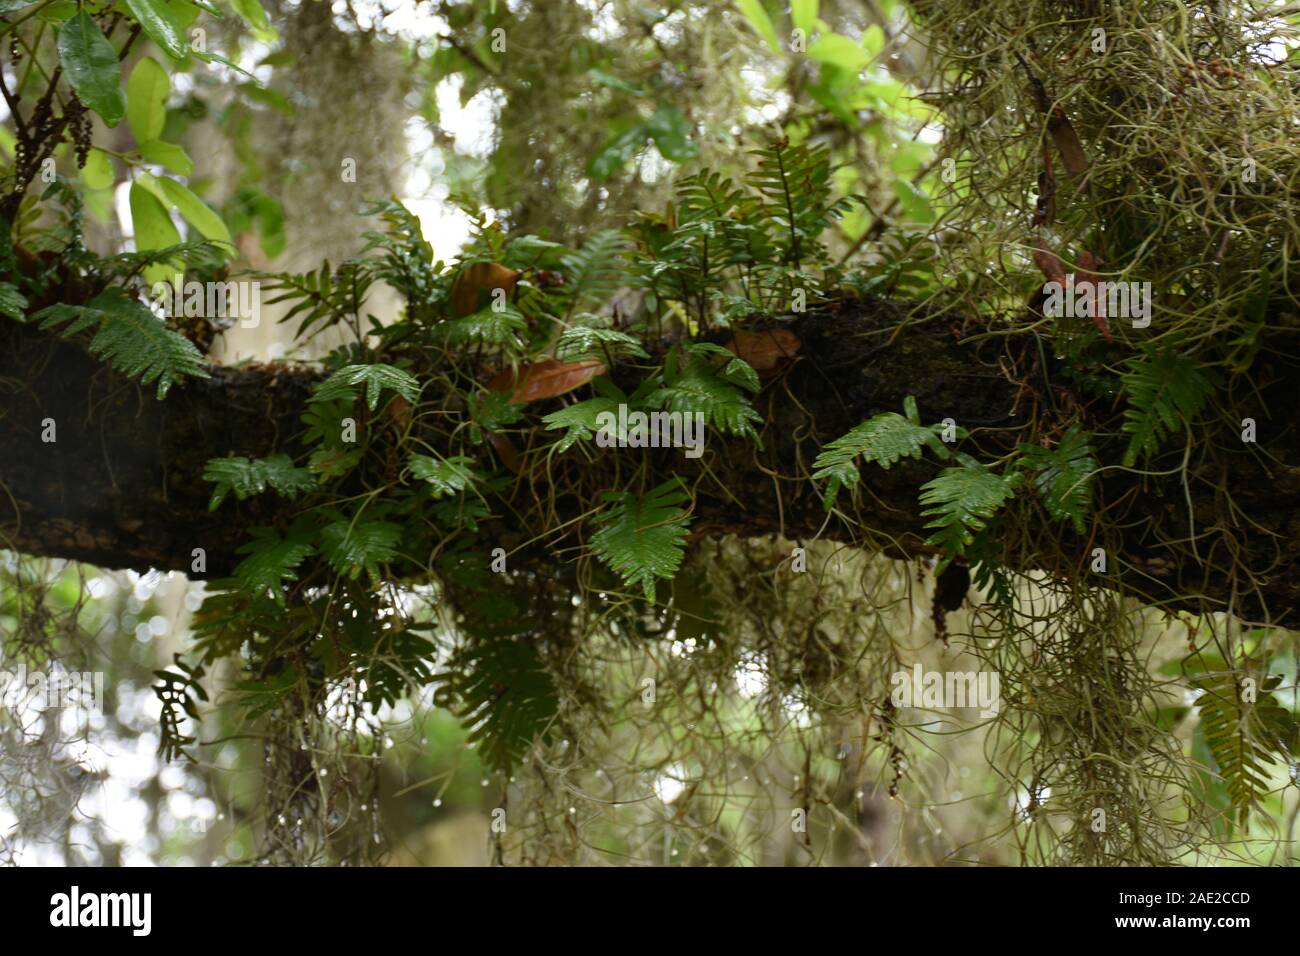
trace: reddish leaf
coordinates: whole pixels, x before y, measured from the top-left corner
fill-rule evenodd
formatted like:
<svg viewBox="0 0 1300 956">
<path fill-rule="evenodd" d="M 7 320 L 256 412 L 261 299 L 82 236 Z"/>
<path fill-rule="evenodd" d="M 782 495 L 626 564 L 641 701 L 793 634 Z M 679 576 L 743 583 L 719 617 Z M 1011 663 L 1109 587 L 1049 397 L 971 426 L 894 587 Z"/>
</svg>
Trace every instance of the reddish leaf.
<svg viewBox="0 0 1300 956">
<path fill-rule="evenodd" d="M 762 378 L 772 377 L 793 358 L 801 348 L 801 340 L 792 332 L 784 327 L 758 332 L 738 332 L 725 346 L 753 367 Z"/>
<path fill-rule="evenodd" d="M 478 311 L 490 302 L 491 293 L 497 289 L 503 290 L 507 298 L 512 295 L 521 272 L 493 262 L 478 262 L 463 268 L 457 276 L 450 291 L 450 304 L 453 311 L 460 318 Z"/>
<path fill-rule="evenodd" d="M 536 363 L 522 365 L 517 374 L 508 368 L 495 376 L 488 384 L 488 390 L 502 393 L 510 392 L 510 403 L 520 404 L 561 395 L 585 384 L 606 371 L 605 365 L 596 359 L 565 363 L 553 358 L 548 358 Z"/>
</svg>

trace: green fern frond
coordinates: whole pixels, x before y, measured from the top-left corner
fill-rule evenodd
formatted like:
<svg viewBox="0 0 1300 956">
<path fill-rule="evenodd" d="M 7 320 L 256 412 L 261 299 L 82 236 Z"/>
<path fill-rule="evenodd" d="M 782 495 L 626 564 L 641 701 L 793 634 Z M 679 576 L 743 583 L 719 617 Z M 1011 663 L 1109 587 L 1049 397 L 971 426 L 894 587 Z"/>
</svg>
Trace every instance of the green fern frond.
<svg viewBox="0 0 1300 956">
<path fill-rule="evenodd" d="M 635 337 L 615 329 L 590 326 L 576 326 L 565 330 L 559 338 L 556 349 L 557 358 L 567 361 L 583 359 L 610 359 L 628 355 L 640 358 L 648 358 L 648 354 Z"/>
<path fill-rule="evenodd" d="M 283 539 L 271 528 L 251 528 L 250 533 L 251 540 L 240 547 L 237 553 L 249 555 L 234 568 L 233 576 L 243 589 L 253 594 L 268 595 L 280 605 L 284 606 L 283 582 L 297 579 L 297 569 L 306 558 L 315 553 L 316 547 L 292 533 Z"/>
<path fill-rule="evenodd" d="M 411 374 L 390 365 L 377 363 L 365 365 L 352 365 L 339 369 L 323 382 L 317 385 L 309 401 L 313 403 L 355 398 L 357 387 L 364 385 L 367 406 L 373 412 L 377 406 L 382 390 L 386 388 L 397 393 L 408 402 L 414 404 L 419 400 L 420 384 Z"/>
<path fill-rule="evenodd" d="M 1021 445 L 1021 451 L 1027 465 L 1036 472 L 1033 478 L 1034 488 L 1051 516 L 1057 520 L 1069 520 L 1078 534 L 1084 534 L 1086 520 L 1091 511 L 1094 477 L 1099 467 L 1085 433 L 1072 426 L 1064 435 L 1055 449 L 1047 449 L 1037 445 Z"/>
<path fill-rule="evenodd" d="M 469 739 L 476 744 L 488 764 L 496 769 L 508 770 L 538 737 L 545 739 L 558 711 L 558 695 L 553 681 L 533 647 L 525 639 L 502 636 L 474 639 L 452 654 L 448 670 L 435 676 L 439 685 L 434 701 L 451 710 L 469 729 Z"/>
<path fill-rule="evenodd" d="M 562 453 L 578 441 L 591 439 L 599 426 L 598 417 L 605 413 L 616 414 L 620 403 L 617 399 L 600 396 L 567 406 L 542 418 L 548 430 L 566 429 L 565 434 L 556 442 L 555 449 L 556 454 Z"/>
<path fill-rule="evenodd" d="M 504 303 L 500 309 L 489 307 L 464 317 L 445 321 L 438 324 L 434 331 L 434 335 L 451 347 L 458 347 L 481 344 L 490 346 L 507 347 L 516 351 L 523 346 L 517 334 L 527 329 L 527 321 L 513 303 Z"/>
<path fill-rule="evenodd" d="M 889 412 L 876 415 L 826 445 L 814 461 L 813 479 L 829 479 L 823 498 L 824 507 L 830 511 L 841 488 L 855 490 L 861 477 L 856 461 L 860 456 L 866 463 L 875 462 L 886 470 L 904 457 L 920 459 L 922 447 L 928 446 L 941 459 L 947 460 L 949 452 L 941 438 L 944 427 L 941 423 L 922 427 L 914 397 L 908 395 L 904 402 L 905 415 Z M 956 432 L 957 437 L 965 437 L 965 430 L 958 428 Z"/>
<path fill-rule="evenodd" d="M 18 287 L 8 282 L 0 282 L 0 314 L 6 315 L 20 322 L 25 320 L 25 312 L 29 303 Z"/>
<path fill-rule="evenodd" d="M 569 299 L 571 314 L 581 305 L 596 306 L 611 297 L 622 284 L 627 272 L 626 255 L 630 248 L 629 240 L 619 230 L 605 230 L 595 234 L 577 251 L 563 256 L 562 261 L 566 281 L 562 291 Z"/>
<path fill-rule="evenodd" d="M 264 492 L 270 487 L 282 495 L 291 499 L 301 493 L 313 490 L 317 485 L 315 477 L 308 469 L 294 466 L 288 455 L 278 454 L 260 459 L 250 459 L 243 457 L 214 458 L 207 462 L 203 475 L 204 479 L 215 484 L 209 507 L 210 512 L 216 510 L 232 490 L 240 501 Z"/>
<path fill-rule="evenodd" d="M 1249 812 L 1269 789 L 1267 781 L 1270 766 L 1278 757 L 1286 759 L 1296 746 L 1297 726 L 1294 718 L 1270 692 L 1281 681 L 1277 676 L 1264 678 L 1254 701 L 1249 701 L 1235 673 L 1201 674 L 1189 679 L 1202 692 L 1195 702 L 1205 740 L 1237 815 L 1238 825 L 1245 826 Z"/>
<path fill-rule="evenodd" d="M 382 520 L 355 520 L 340 516 L 321 531 L 321 551 L 336 571 L 354 580 L 365 570 L 373 580 L 380 578 L 380 565 L 397 557 L 396 546 L 402 535 L 402 526 Z"/>
<path fill-rule="evenodd" d="M 103 359 L 125 375 L 146 385 L 157 381 L 157 398 L 164 398 L 172 385 L 186 377 L 209 378 L 202 355 L 192 343 L 168 327 L 145 306 L 120 289 L 112 288 L 102 292 L 84 305 L 57 304 L 41 310 L 30 318 L 40 322 L 43 330 L 65 325 L 59 334 L 68 337 L 94 326 L 98 328 L 89 345 L 91 354 Z"/>
<path fill-rule="evenodd" d="M 1132 466 L 1141 458 L 1145 459 L 1156 453 L 1166 436 L 1186 427 L 1204 408 L 1214 385 L 1211 375 L 1193 359 L 1167 351 L 1131 359 L 1129 372 L 1122 377 L 1129 404 L 1121 430 L 1132 437 L 1123 459 L 1124 466 Z"/>
<path fill-rule="evenodd" d="M 603 498 L 611 505 L 598 519 L 603 525 L 590 539 L 595 554 L 630 585 L 641 584 L 647 602 L 654 603 L 657 578 L 671 579 L 680 567 L 684 552 L 684 543 L 688 533 L 689 515 L 682 507 L 688 498 L 678 478 L 673 478 L 640 497 L 628 492 L 608 492 Z"/>
<path fill-rule="evenodd" d="M 436 500 L 463 492 L 474 484 L 475 476 L 473 468 L 474 460 L 466 456 L 460 455 L 445 459 L 436 459 L 432 457 L 413 453 L 408 462 L 411 473 L 416 479 L 427 482 L 431 487 L 432 497 Z"/>
<path fill-rule="evenodd" d="M 724 432 L 758 441 L 759 437 L 755 426 L 763 420 L 737 386 L 757 391 L 759 384 L 757 375 L 751 367 L 726 349 L 706 343 L 692 343 L 684 352 L 688 359 L 686 365 L 675 374 L 667 372 L 665 384 L 649 394 L 645 402 L 651 406 L 685 414 L 702 413 L 705 421 Z M 716 351 L 724 355 L 728 361 L 721 371 L 715 371 L 705 356 Z"/>
<path fill-rule="evenodd" d="M 982 531 L 1002 506 L 1015 492 L 1018 476 L 1008 478 L 997 475 L 967 455 L 958 454 L 960 465 L 944 469 L 938 476 L 921 487 L 920 504 L 928 506 L 921 514 L 932 518 L 925 527 L 934 531 L 926 543 L 944 548 L 946 556 L 940 564 L 940 571 L 953 558 L 964 554 L 978 532 Z"/>
</svg>

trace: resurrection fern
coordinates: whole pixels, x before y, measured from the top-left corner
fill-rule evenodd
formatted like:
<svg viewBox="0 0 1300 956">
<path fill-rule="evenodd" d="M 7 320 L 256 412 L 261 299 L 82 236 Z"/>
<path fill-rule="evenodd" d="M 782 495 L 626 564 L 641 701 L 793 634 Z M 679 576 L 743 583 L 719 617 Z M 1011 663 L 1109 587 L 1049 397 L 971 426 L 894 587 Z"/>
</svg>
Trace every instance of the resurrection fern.
<svg viewBox="0 0 1300 956">
<path fill-rule="evenodd" d="M 237 499 L 241 501 L 266 491 L 268 487 L 291 499 L 316 487 L 316 477 L 307 469 L 294 466 L 288 455 L 279 454 L 260 459 L 250 459 L 243 457 L 216 458 L 208 461 L 202 477 L 215 485 L 209 504 L 209 511 L 215 511 L 230 492 L 234 492 Z"/>
<path fill-rule="evenodd" d="M 674 372 L 671 361 L 664 369 L 664 386 L 655 390 L 646 399 L 646 404 L 684 414 L 702 414 L 705 421 L 722 431 L 759 442 L 756 426 L 763 420 L 737 385 L 757 393 L 759 389 L 759 380 L 753 368 L 730 352 L 717 346 L 697 343 L 684 350 L 686 361 L 683 367 Z M 716 371 L 706 356 L 717 353 L 726 357 L 726 364 Z"/>
<path fill-rule="evenodd" d="M 634 356 L 640 358 L 648 358 L 648 354 L 637 339 L 626 333 L 614 329 L 591 326 L 577 326 L 564 330 L 556 346 L 557 358 L 568 361 L 591 358 L 609 360 L 624 356 Z"/>
<path fill-rule="evenodd" d="M 658 486 L 642 497 L 626 492 L 607 492 L 603 499 L 611 505 L 598 519 L 603 526 L 591 537 L 591 547 L 595 554 L 630 585 L 640 584 L 647 602 L 655 602 L 656 579 L 672 579 L 681 565 L 690 515 L 681 507 L 688 499 L 678 478 L 674 478 Z"/>
<path fill-rule="evenodd" d="M 233 576 L 242 588 L 252 594 L 268 595 L 282 607 L 285 603 L 283 583 L 297 579 L 297 570 L 304 560 L 316 552 L 315 546 L 301 537 L 300 531 L 282 539 L 272 528 L 253 528 L 249 531 L 251 540 L 240 547 L 237 553 L 249 555 L 233 570 Z"/>
<path fill-rule="evenodd" d="M 595 307 L 602 304 L 616 292 L 622 283 L 627 271 L 626 255 L 630 247 L 629 241 L 618 230 L 605 230 L 594 235 L 577 251 L 564 256 L 561 262 L 567 279 L 563 290 L 569 301 L 569 315 L 584 305 Z"/>
<path fill-rule="evenodd" d="M 350 365 L 340 369 L 316 387 L 310 402 L 324 402 L 355 398 L 357 387 L 364 385 L 367 406 L 373 412 L 377 406 L 382 390 L 386 388 L 396 392 L 408 402 L 415 403 L 419 398 L 420 384 L 412 375 L 391 365 L 378 363 L 366 365 Z"/>
<path fill-rule="evenodd" d="M 6 315 L 19 321 L 23 321 L 26 310 L 29 304 L 27 299 L 16 286 L 8 282 L 0 282 L 0 314 Z"/>
<path fill-rule="evenodd" d="M 513 351 L 519 351 L 524 346 L 518 335 L 527 329 L 526 319 L 512 303 L 505 303 L 499 308 L 488 307 L 464 317 L 441 322 L 435 329 L 435 336 L 441 341 L 452 347 L 462 347 L 468 345 L 485 345 L 499 347 L 508 347 Z"/>
<path fill-rule="evenodd" d="M 466 456 L 459 455 L 446 459 L 438 459 L 418 454 L 412 454 L 409 459 L 411 474 L 418 480 L 427 482 L 430 486 L 432 496 L 435 500 L 462 492 L 473 484 L 475 476 L 473 468 L 474 460 Z"/>
<path fill-rule="evenodd" d="M 90 353 L 106 361 L 125 375 L 147 385 L 157 381 L 157 398 L 163 399 L 173 384 L 187 377 L 208 378 L 203 356 L 191 342 L 168 327 L 145 306 L 120 289 L 112 288 L 102 292 L 84 305 L 58 304 L 41 310 L 30 318 L 46 329 L 64 326 L 59 333 L 67 338 L 94 326 L 98 328 L 89 345 Z"/>
<path fill-rule="evenodd" d="M 1269 791 L 1267 780 L 1269 769 L 1277 757 L 1285 758 L 1296 746 L 1296 721 L 1271 692 L 1281 681 L 1277 676 L 1264 677 L 1257 698 L 1252 701 L 1244 686 L 1233 673 L 1194 675 L 1189 682 L 1202 691 L 1196 702 L 1206 743 L 1236 811 L 1238 825 L 1244 827 L 1249 813 L 1263 794 Z"/>
<path fill-rule="evenodd" d="M 396 547 L 402 535 L 402 526 L 387 521 L 350 519 L 333 512 L 326 512 L 337 518 L 321 531 L 321 550 L 335 570 L 353 580 L 357 579 L 364 570 L 373 581 L 381 578 L 380 565 L 393 560 L 397 555 Z"/>
<path fill-rule="evenodd" d="M 913 396 L 907 396 L 904 402 L 905 416 L 891 411 L 874 416 L 825 446 L 814 461 L 813 479 L 829 479 L 823 498 L 825 508 L 830 511 L 840 488 L 855 489 L 861 479 L 856 460 L 860 457 L 866 462 L 875 462 L 887 469 L 904 457 L 920 458 L 922 448 L 928 446 L 941 459 L 947 460 L 949 452 L 942 440 L 944 425 L 921 426 L 917 405 Z M 964 429 L 957 428 L 957 437 L 965 437 Z"/>
<path fill-rule="evenodd" d="M 1123 386 L 1128 396 L 1129 405 L 1124 414 L 1123 432 L 1131 436 L 1123 461 L 1125 466 L 1132 466 L 1141 458 L 1145 459 L 1156 453 L 1166 436 L 1186 426 L 1201 412 L 1211 392 L 1213 382 L 1209 374 L 1193 359 L 1167 351 L 1130 360 L 1130 371 L 1123 376 Z"/>
<path fill-rule="evenodd" d="M 1037 445 L 1020 445 L 1023 460 L 1034 471 L 1033 486 L 1051 516 L 1057 520 L 1068 520 L 1079 535 L 1084 532 L 1086 519 L 1091 512 L 1094 477 L 1099 467 L 1085 433 L 1072 426 L 1065 434 L 1055 449 L 1047 449 Z"/>
<path fill-rule="evenodd" d="M 451 655 L 448 669 L 433 678 L 439 683 L 434 702 L 449 709 L 469 728 L 469 740 L 480 745 L 480 750 L 489 765 L 502 770 L 509 769 L 537 737 L 545 738 L 558 710 L 558 696 L 553 682 L 534 649 L 526 640 L 509 636 L 472 639 Z"/>
<path fill-rule="evenodd" d="M 925 527 L 935 530 L 926 543 L 944 548 L 946 556 L 940 563 L 939 572 L 955 557 L 963 555 L 974 540 L 976 534 L 984 529 L 1008 498 L 1014 494 L 1018 476 L 1007 478 L 997 475 L 967 455 L 958 453 L 959 466 L 944 469 L 937 477 L 923 485 L 919 503 L 929 506 L 921 514 L 932 518 Z"/>
<path fill-rule="evenodd" d="M 542 420 L 550 430 L 566 429 L 565 434 L 561 436 L 554 446 L 556 454 L 562 453 L 578 441 L 591 439 L 600 426 L 599 419 L 602 414 L 617 414 L 620 403 L 620 399 L 601 396 L 579 402 L 543 416 Z"/>
</svg>

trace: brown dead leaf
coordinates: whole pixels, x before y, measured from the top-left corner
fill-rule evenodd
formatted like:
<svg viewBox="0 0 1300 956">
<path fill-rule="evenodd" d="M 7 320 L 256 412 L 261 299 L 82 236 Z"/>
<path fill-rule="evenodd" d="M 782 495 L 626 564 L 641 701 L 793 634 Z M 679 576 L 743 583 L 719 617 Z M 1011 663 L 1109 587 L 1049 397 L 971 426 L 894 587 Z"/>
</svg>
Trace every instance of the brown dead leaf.
<svg viewBox="0 0 1300 956">
<path fill-rule="evenodd" d="M 798 353 L 802 345 L 797 335 L 784 327 L 756 332 L 738 332 L 725 346 L 753 367 L 762 378 L 774 375 Z"/>
<path fill-rule="evenodd" d="M 587 360 L 565 363 L 553 358 L 547 358 L 535 363 L 526 364 L 520 367 L 517 374 L 508 368 L 495 376 L 487 385 L 489 390 L 502 393 L 510 392 L 510 402 L 516 404 L 524 403 L 557 396 L 582 386 L 606 371 L 604 364 L 597 360 Z"/>
<path fill-rule="evenodd" d="M 1045 241 L 1040 239 L 1036 243 L 1036 248 L 1032 255 L 1033 260 L 1042 273 L 1049 281 L 1056 282 L 1063 288 L 1066 284 L 1066 275 L 1064 267 L 1060 259 Z"/>
<path fill-rule="evenodd" d="M 478 262 L 462 269 L 453 283 L 449 299 L 453 311 L 459 318 L 472 314 L 484 306 L 494 290 L 502 289 L 508 299 L 513 293 L 521 272 L 493 262 Z"/>
<path fill-rule="evenodd" d="M 521 455 L 509 437 L 500 433 L 486 432 L 486 439 L 495 450 L 505 466 L 513 473 L 517 475 L 521 474 L 523 469 L 523 463 Z"/>
</svg>

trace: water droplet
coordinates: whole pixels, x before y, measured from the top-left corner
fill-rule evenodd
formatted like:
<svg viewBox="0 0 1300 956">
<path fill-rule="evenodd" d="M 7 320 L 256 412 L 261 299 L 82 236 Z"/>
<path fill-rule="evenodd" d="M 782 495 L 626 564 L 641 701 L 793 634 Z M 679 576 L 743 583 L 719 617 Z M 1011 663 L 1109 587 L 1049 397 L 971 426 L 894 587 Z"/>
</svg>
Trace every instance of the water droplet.
<svg viewBox="0 0 1300 956">
<path fill-rule="evenodd" d="M 444 804 L 441 798 L 435 798 L 432 802 L 432 804 L 435 808 L 440 807 Z"/>
</svg>

